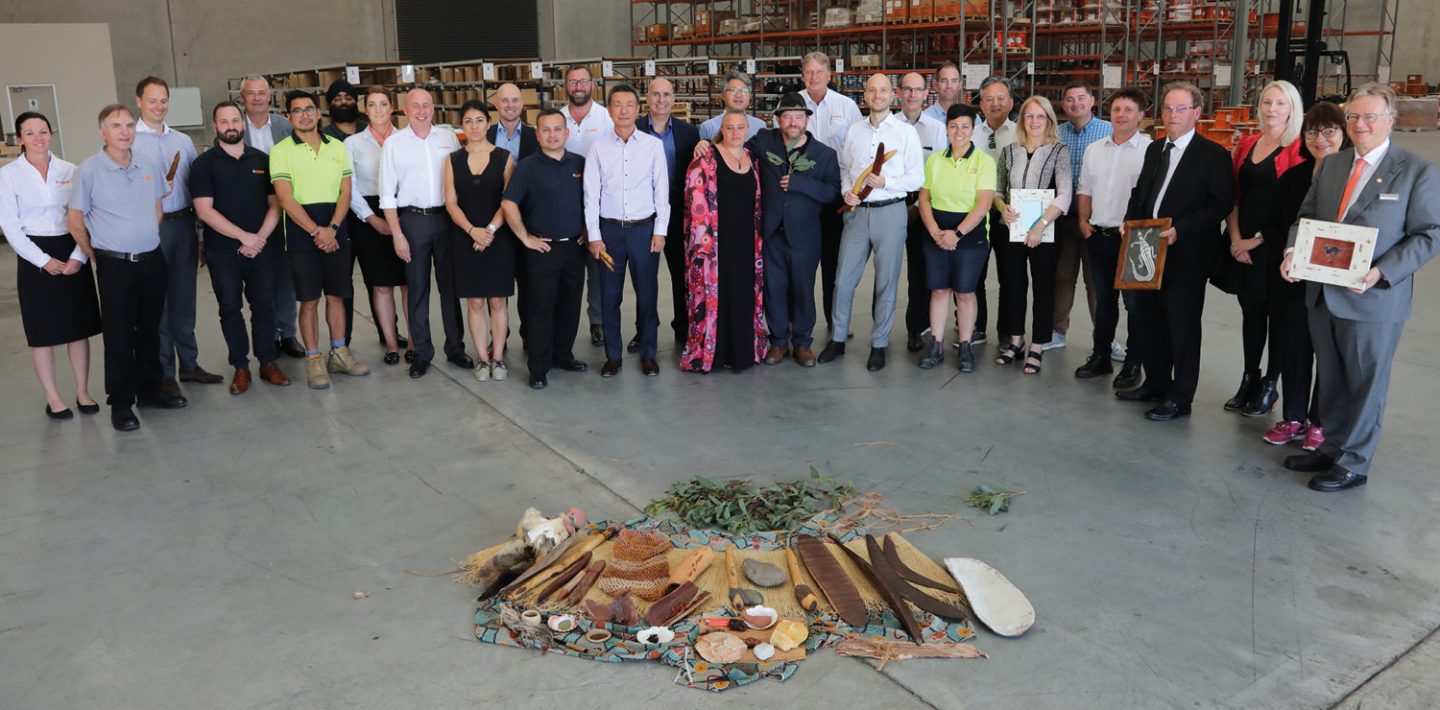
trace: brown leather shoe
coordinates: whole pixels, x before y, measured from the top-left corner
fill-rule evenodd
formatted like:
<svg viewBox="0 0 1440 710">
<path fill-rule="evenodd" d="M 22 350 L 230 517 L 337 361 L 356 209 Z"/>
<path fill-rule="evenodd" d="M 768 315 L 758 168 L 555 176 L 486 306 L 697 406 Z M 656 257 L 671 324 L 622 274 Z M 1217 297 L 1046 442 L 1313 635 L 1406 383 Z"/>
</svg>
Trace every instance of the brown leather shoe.
<svg viewBox="0 0 1440 710">
<path fill-rule="evenodd" d="M 237 368 L 229 386 L 229 393 L 232 395 L 239 395 L 245 393 L 249 388 L 251 381 L 251 371 L 247 368 Z"/>
<path fill-rule="evenodd" d="M 190 371 L 180 370 L 178 379 L 182 382 L 193 382 L 199 384 L 218 384 L 224 382 L 224 378 L 220 375 L 206 371 L 201 367 L 197 365 L 195 369 Z"/>
<path fill-rule="evenodd" d="M 281 386 L 287 386 L 291 384 L 291 380 L 288 377 L 279 367 L 277 363 L 272 362 L 264 365 L 260 368 L 259 373 L 260 379 L 272 385 Z"/>
<path fill-rule="evenodd" d="M 607 358 L 602 367 L 600 373 L 603 378 L 613 377 L 621 369 L 622 361 L 617 359 L 613 360 Z"/>
<path fill-rule="evenodd" d="M 806 346 L 799 346 L 794 349 L 794 358 L 797 363 L 803 367 L 815 367 L 817 360 L 816 355 L 810 347 Z"/>
<path fill-rule="evenodd" d="M 653 377 L 658 375 L 660 371 L 658 364 L 653 358 L 641 358 L 642 373 L 648 377 Z"/>
<path fill-rule="evenodd" d="M 165 378 L 160 385 L 160 393 L 169 398 L 183 397 L 178 382 L 173 378 Z"/>
<path fill-rule="evenodd" d="M 764 364 L 769 365 L 774 365 L 783 361 L 789 354 L 788 349 L 777 346 L 770 346 L 763 359 Z"/>
</svg>

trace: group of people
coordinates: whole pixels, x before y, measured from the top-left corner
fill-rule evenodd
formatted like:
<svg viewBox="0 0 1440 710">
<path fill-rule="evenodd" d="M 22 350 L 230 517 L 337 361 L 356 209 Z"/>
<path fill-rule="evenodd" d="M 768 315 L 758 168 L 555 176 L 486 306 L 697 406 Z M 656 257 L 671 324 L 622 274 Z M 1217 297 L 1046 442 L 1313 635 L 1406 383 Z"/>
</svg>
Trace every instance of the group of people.
<svg viewBox="0 0 1440 710">
<path fill-rule="evenodd" d="M 103 150 L 77 167 L 49 154 L 51 126 L 42 114 L 22 113 L 14 125 L 25 155 L 0 171 L 0 227 L 17 249 L 23 321 L 51 418 L 73 417 L 56 387 L 53 348 L 67 346 L 82 413 L 100 410 L 87 388 L 89 336 L 104 333 L 108 403 L 119 431 L 140 426 L 131 406 L 184 407 L 178 382 L 223 383 L 200 367 L 194 333 L 196 264 L 208 264 L 232 367 L 231 394 L 248 391 L 252 345 L 262 381 L 287 386 L 280 354 L 304 359 L 308 387 L 327 388 L 332 374 L 364 377 L 371 369 L 351 352 L 353 264 L 359 261 L 387 366 L 407 361 L 410 378 L 424 377 L 435 355 L 429 321 L 432 268 L 438 288 L 446 358 L 484 382 L 508 378 L 509 298 L 515 295 L 530 387 L 544 389 L 551 370 L 587 371 L 573 351 L 585 292 L 592 345 L 604 347 L 603 378 L 618 375 L 627 349 L 647 376 L 658 375 L 658 269 L 662 253 L 669 269 L 679 369 L 699 373 L 793 360 L 807 368 L 845 355 L 856 291 L 873 256 L 874 294 L 868 370 L 885 368 L 903 265 L 908 265 L 907 348 L 927 370 L 946 361 L 945 333 L 953 319 L 957 368 L 973 373 L 988 321 L 985 284 L 993 251 L 998 281 L 995 364 L 1038 375 L 1046 350 L 1064 346 L 1077 285 L 1083 278 L 1093 322 L 1093 350 L 1074 376 L 1087 379 L 1113 374 L 1119 400 L 1151 403 L 1146 418 L 1166 422 L 1189 415 L 1199 373 L 1202 309 L 1210 282 L 1238 297 L 1244 320 L 1244 373 L 1226 409 L 1263 417 L 1283 395 L 1282 420 L 1263 435 L 1272 445 L 1300 441 L 1307 453 L 1286 459 L 1321 491 L 1364 484 L 1383 412 L 1389 368 L 1409 306 L 1412 274 L 1440 248 L 1423 190 L 1436 188 L 1436 168 L 1388 142 L 1396 99 L 1384 85 L 1361 86 L 1344 109 L 1324 102 L 1305 110 L 1293 85 L 1278 80 L 1261 91 L 1260 130 L 1231 152 L 1194 131 L 1204 105 L 1202 91 L 1184 81 L 1166 86 L 1158 112 L 1165 138 L 1154 141 L 1139 130 L 1150 106 L 1135 88 L 1113 92 L 1101 120 L 1090 87 L 1072 83 L 1059 98 L 1063 121 L 1043 95 L 1016 102 L 1008 81 L 992 76 L 981 85 L 976 107 L 961 101 L 960 72 L 947 62 L 929 83 L 919 72 L 904 75 L 897 90 L 883 73 L 868 78 L 865 111 L 832 88 L 829 57 L 813 52 L 802 61 L 804 90 L 782 96 L 770 127 L 750 114 L 751 78 L 737 73 L 725 77 L 725 111 L 697 128 L 671 115 L 676 93 L 668 79 L 611 87 L 601 107 L 584 65 L 565 72 L 565 108 L 542 110 L 530 127 L 517 86 L 500 86 L 492 105 L 470 100 L 458 111 L 463 139 L 435 125 L 433 97 L 421 87 L 403 96 L 404 129 L 391 123 L 398 96 L 337 81 L 325 92 L 330 121 L 322 126 L 317 97 L 295 90 L 284 95 L 284 114 L 270 114 L 270 88 L 258 75 L 243 81 L 240 101 L 213 106 L 214 145 L 197 156 L 190 140 L 165 124 L 169 87 L 153 76 L 136 86 L 136 107 L 109 105 L 98 116 Z M 1355 289 L 1297 283 L 1288 271 L 1296 221 L 1304 217 L 1379 227 L 1373 270 Z M 1117 292 L 1114 276 L 1128 221 L 1169 218 L 1163 288 Z M 1014 190 L 1049 190 L 1053 195 L 1030 224 L 1022 223 Z M 624 341 L 620 314 L 627 271 L 636 304 L 635 337 Z M 831 337 L 817 355 L 812 336 L 822 309 Z M 1130 324 L 1124 348 L 1115 340 L 1122 295 Z M 320 341 L 321 296 L 330 345 Z M 410 340 L 399 334 L 397 312 L 405 314 Z M 477 358 L 465 352 L 467 322 Z"/>
</svg>

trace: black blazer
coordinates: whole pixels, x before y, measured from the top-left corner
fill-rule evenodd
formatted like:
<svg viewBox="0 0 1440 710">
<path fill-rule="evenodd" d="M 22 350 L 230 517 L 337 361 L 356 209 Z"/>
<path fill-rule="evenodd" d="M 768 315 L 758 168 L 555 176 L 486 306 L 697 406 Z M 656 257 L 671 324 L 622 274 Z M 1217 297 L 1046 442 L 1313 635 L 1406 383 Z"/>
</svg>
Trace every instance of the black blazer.
<svg viewBox="0 0 1440 710">
<path fill-rule="evenodd" d="M 677 119 L 672 116 L 669 123 L 675 145 L 676 155 L 674 169 L 670 178 L 670 194 L 671 216 L 668 234 L 674 236 L 679 235 L 683 238 L 685 213 L 685 184 L 687 172 L 694 157 L 695 148 L 700 139 L 697 127 L 688 122 Z M 657 135 L 647 114 L 636 121 L 636 128 L 651 135 Z"/>
<path fill-rule="evenodd" d="M 809 170 L 792 173 L 788 191 L 782 190 L 778 181 L 788 172 L 788 165 L 775 165 L 766 155 L 773 154 L 783 161 L 786 155 L 783 135 L 778 128 L 760 130 L 746 145 L 759 169 L 762 186 L 762 237 L 769 240 L 783 224 L 786 242 L 798 249 L 820 250 L 820 212 L 840 198 L 840 176 L 837 153 L 807 133 L 807 140 L 800 150 L 814 164 Z"/>
<path fill-rule="evenodd" d="M 1193 135 L 1176 168 L 1158 209 L 1158 216 L 1171 218 L 1177 233 L 1176 240 L 1167 250 L 1164 284 L 1203 284 L 1213 271 L 1223 240 L 1222 224 L 1235 204 L 1235 188 L 1231 155 L 1222 146 L 1197 134 Z M 1151 215 L 1144 212 L 1143 204 L 1153 182 L 1165 180 L 1165 176 L 1159 169 L 1160 154 L 1166 141 L 1157 139 L 1147 148 L 1140 176 L 1130 198 L 1126 220 L 1150 219 Z"/>
<path fill-rule="evenodd" d="M 519 155 L 514 157 L 517 162 L 522 159 L 540 151 L 538 141 L 534 128 L 522 122 L 520 126 L 520 144 Z M 495 142 L 500 123 L 497 122 L 487 130 L 487 138 L 491 143 Z"/>
</svg>

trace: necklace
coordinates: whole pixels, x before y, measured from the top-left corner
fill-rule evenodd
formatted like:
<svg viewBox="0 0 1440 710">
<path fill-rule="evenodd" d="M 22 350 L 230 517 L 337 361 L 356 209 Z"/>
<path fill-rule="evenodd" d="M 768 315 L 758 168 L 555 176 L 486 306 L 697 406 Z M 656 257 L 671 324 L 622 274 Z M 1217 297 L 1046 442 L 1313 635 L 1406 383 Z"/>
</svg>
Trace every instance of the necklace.
<svg viewBox="0 0 1440 710">
<path fill-rule="evenodd" d="M 737 172 L 741 170 L 741 166 L 744 162 L 744 150 L 742 147 L 740 155 L 735 155 L 730 147 L 721 145 L 722 155 L 725 158 L 727 165 Z"/>
</svg>

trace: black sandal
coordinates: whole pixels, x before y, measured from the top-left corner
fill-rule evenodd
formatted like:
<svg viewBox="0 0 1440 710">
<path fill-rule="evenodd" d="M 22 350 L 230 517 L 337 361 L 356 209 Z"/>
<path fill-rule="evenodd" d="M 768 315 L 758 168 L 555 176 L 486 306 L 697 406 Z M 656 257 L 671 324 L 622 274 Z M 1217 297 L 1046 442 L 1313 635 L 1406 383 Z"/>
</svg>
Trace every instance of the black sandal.
<svg viewBox="0 0 1440 710">
<path fill-rule="evenodd" d="M 1024 347 L 1023 343 L 1011 343 L 1001 347 L 1001 354 L 994 362 L 1000 366 L 1006 366 L 1014 362 L 1019 359 Z"/>
<path fill-rule="evenodd" d="M 1026 353 L 1026 361 L 1022 370 L 1023 374 L 1030 375 L 1037 374 L 1042 370 L 1040 363 L 1043 359 L 1043 350 L 1038 351 L 1030 351 Z M 1034 365 L 1029 362 L 1030 359 L 1036 360 Z"/>
</svg>

